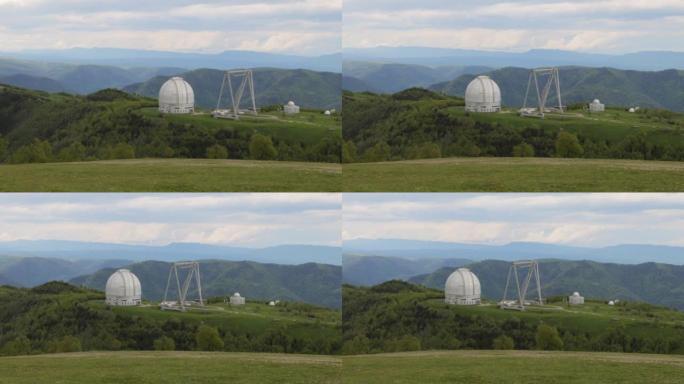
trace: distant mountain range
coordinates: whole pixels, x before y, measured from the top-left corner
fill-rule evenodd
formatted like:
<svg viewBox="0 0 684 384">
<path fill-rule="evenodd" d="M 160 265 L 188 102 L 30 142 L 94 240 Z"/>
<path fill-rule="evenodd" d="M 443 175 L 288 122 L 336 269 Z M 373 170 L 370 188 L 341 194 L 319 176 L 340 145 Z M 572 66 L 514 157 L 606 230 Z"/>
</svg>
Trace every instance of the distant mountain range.
<svg viewBox="0 0 684 384">
<path fill-rule="evenodd" d="M 514 66 L 527 68 L 549 66 L 570 66 L 609 67 L 625 69 L 655 71 L 669 69 L 684 69 L 684 52 L 652 51 L 639 52 L 624 54 L 600 54 L 558 50 L 537 49 L 524 52 L 512 52 L 435 48 L 425 47 L 390 47 L 383 46 L 372 48 L 347 48 L 343 50 L 343 61 L 369 61 L 383 63 L 416 64 L 435 67 L 444 65 L 477 66 L 485 66 L 495 68 Z"/>
<path fill-rule="evenodd" d="M 478 66 L 464 66 L 454 65 L 433 67 L 421 65 L 416 65 L 351 61 L 344 61 L 343 67 L 344 78 L 343 83 L 343 89 L 356 92 L 363 91 L 368 91 L 386 93 L 394 93 L 412 87 L 426 87 L 435 83 L 452 80 L 463 74 L 478 73 L 490 71 L 492 67 Z"/>
<path fill-rule="evenodd" d="M 343 255 L 343 279 L 344 283 L 360 286 L 370 286 L 382 283 L 386 281 L 397 279 L 406 280 L 419 274 L 431 273 L 437 269 L 445 266 L 454 267 L 470 264 L 473 260 L 463 259 L 408 259 L 396 257 L 378 256 L 362 256 L 350 254 Z"/>
<path fill-rule="evenodd" d="M 55 258 L 73 261 L 84 260 L 124 260 L 139 261 L 148 260 L 175 261 L 193 259 L 210 259 L 240 261 L 247 260 L 265 263 L 292 264 L 301 264 L 310 262 L 341 265 L 341 251 L 339 247 L 309 245 L 283 245 L 261 248 L 252 248 L 236 247 L 191 243 L 174 243 L 162 246 L 133 245 L 49 240 L 17 240 L 19 241 L 0 242 L 0 254 L 9 257 L 28 257 Z M 0 257 L 0 274 L 4 263 L 5 258 Z"/>
<path fill-rule="evenodd" d="M 57 50 L 28 50 L 12 52 L 0 52 L 0 57 L 10 57 L 25 60 L 34 60 L 44 62 L 57 62 L 84 65 L 103 65 L 127 68 L 138 67 L 166 67 L 170 66 L 189 69 L 206 68 L 224 69 L 237 68 L 270 67 L 297 69 L 309 69 L 319 71 L 341 72 L 341 53 L 313 56 L 305 56 L 237 50 L 226 51 L 219 53 L 191 53 L 111 48 L 73 48 Z"/>
<path fill-rule="evenodd" d="M 200 260 L 200 273 L 204 297 L 221 296 L 227 297 L 237 291 L 249 299 L 297 301 L 334 308 L 341 308 L 341 286 L 342 272 L 341 267 L 325 264 L 309 263 L 298 265 L 289 265 L 267 264 L 248 261 L 234 262 L 230 261 Z M 144 299 L 158 301 L 162 299 L 165 291 L 169 271 L 171 264 L 157 261 L 146 261 L 125 266 L 140 279 Z M 71 279 L 70 283 L 104 291 L 107 279 L 117 268 L 106 268 L 92 274 Z"/>
<path fill-rule="evenodd" d="M 300 69 L 286 69 L 258 68 L 254 70 L 255 96 L 258 106 L 282 104 L 292 100 L 302 107 L 323 109 L 340 108 L 341 104 L 341 74 L 331 72 L 318 72 Z M 224 74 L 223 71 L 212 69 L 199 69 L 179 74 L 193 87 L 196 105 L 206 108 L 215 108 Z M 168 80 L 168 76 L 157 76 L 143 82 L 129 85 L 123 88 L 125 91 L 150 97 L 157 98 L 162 84 Z M 223 106 L 227 105 L 229 96 L 224 95 Z M 243 98 L 246 107 L 247 98 Z"/>
<path fill-rule="evenodd" d="M 684 70 L 669 70 L 650 72 L 605 68 L 561 67 L 559 71 L 563 105 L 581 102 L 588 102 L 596 98 L 608 106 L 635 106 L 661 108 L 677 111 L 684 111 Z M 491 71 L 483 72 L 497 82 L 501 90 L 503 105 L 511 107 L 522 107 L 529 75 L 529 69 L 508 67 Z M 472 74 L 462 75 L 451 81 L 434 84 L 428 87 L 430 90 L 455 96 L 464 96 L 466 87 L 478 72 Z M 553 95 L 548 103 L 553 103 L 557 98 Z M 528 100 L 528 104 L 534 99 Z"/>
<path fill-rule="evenodd" d="M 643 301 L 684 310 L 684 266 L 656 263 L 652 262 L 632 265 L 586 261 L 541 260 L 539 264 L 543 296 L 568 295 L 577 290 L 586 298 L 607 299 L 619 299 L 635 301 Z M 487 260 L 467 265 L 477 276 L 481 283 L 483 297 L 493 300 L 501 300 L 510 263 L 498 260 Z M 455 268 L 445 267 L 428 274 L 419 275 L 409 279 L 410 282 L 442 290 L 447 278 Z"/>
<path fill-rule="evenodd" d="M 467 259 L 475 261 L 490 259 L 504 260 L 508 261 L 522 259 L 543 259 L 550 258 L 568 260 L 590 260 L 601 262 L 628 264 L 637 264 L 647 262 L 655 262 L 679 265 L 684 265 L 684 247 L 653 245 L 628 244 L 595 248 L 524 242 L 517 242 L 504 245 L 488 245 L 397 239 L 356 239 L 344 241 L 344 253 L 349 254 L 397 257 L 416 260 L 425 259 Z"/>
</svg>

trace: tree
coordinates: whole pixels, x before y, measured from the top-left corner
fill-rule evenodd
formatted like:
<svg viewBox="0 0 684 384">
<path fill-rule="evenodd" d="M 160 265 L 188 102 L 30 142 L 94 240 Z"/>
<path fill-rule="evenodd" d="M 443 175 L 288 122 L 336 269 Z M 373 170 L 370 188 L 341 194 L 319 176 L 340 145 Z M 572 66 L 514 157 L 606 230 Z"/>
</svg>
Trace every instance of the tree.
<svg viewBox="0 0 684 384">
<path fill-rule="evenodd" d="M 207 148 L 206 153 L 207 158 L 212 159 L 224 159 L 228 158 L 228 150 L 224 146 L 217 144 L 215 144 Z"/>
<path fill-rule="evenodd" d="M 48 343 L 48 352 L 53 353 L 61 353 L 76 352 L 80 352 L 82 349 L 81 341 L 77 338 L 68 334 L 61 339 L 52 341 L 53 342 Z"/>
<path fill-rule="evenodd" d="M 71 161 L 75 161 L 84 160 L 86 153 L 86 149 L 84 145 L 79 142 L 74 142 L 68 146 L 61 149 L 58 154 L 57 157 L 59 161 L 67 162 Z"/>
<path fill-rule="evenodd" d="M 558 157 L 571 158 L 581 157 L 584 151 L 577 137 L 570 133 L 563 131 L 558 134 L 555 145 L 556 150 L 556 154 Z"/>
<path fill-rule="evenodd" d="M 161 336 L 161 337 L 155 340 L 153 344 L 156 351 L 171 351 L 175 350 L 175 343 L 173 339 L 167 336 Z"/>
<path fill-rule="evenodd" d="M 110 158 L 117 159 L 129 159 L 135 157 L 135 150 L 133 146 L 124 142 L 120 142 L 113 147 L 110 152 Z"/>
<path fill-rule="evenodd" d="M 522 143 L 517 145 L 513 147 L 513 156 L 516 157 L 534 157 L 535 153 L 534 148 L 533 146 L 524 142 Z"/>
<path fill-rule="evenodd" d="M 206 325 L 199 326 L 196 336 L 196 342 L 198 350 L 209 351 L 218 351 L 223 350 L 224 343 L 219 334 L 217 329 Z"/>
<path fill-rule="evenodd" d="M 31 353 L 31 342 L 27 337 L 22 335 L 7 343 L 6 343 L 2 349 L 2 355 L 26 355 Z"/>
<path fill-rule="evenodd" d="M 536 345 L 537 349 L 544 350 L 563 350 L 563 342 L 556 328 L 545 324 L 540 324 L 537 329 L 537 332 L 535 337 Z"/>
<path fill-rule="evenodd" d="M 367 150 L 364 154 L 364 160 L 367 162 L 374 162 L 385 161 L 390 159 L 391 149 L 387 143 L 383 141 L 376 144 L 372 147 Z"/>
<path fill-rule="evenodd" d="M 352 163 L 356 161 L 357 153 L 357 149 L 355 144 L 351 141 L 345 141 L 343 145 L 342 154 L 342 162 L 345 163 Z"/>
<path fill-rule="evenodd" d="M 361 335 L 357 335 L 352 340 L 344 342 L 342 349 L 342 353 L 348 355 L 360 354 L 364 354 L 370 352 L 370 340 L 365 336 Z"/>
<path fill-rule="evenodd" d="M 501 335 L 499 336 L 493 340 L 493 349 L 498 350 L 510 350 L 514 349 L 514 340 L 511 338 L 505 335 Z"/>
<path fill-rule="evenodd" d="M 441 150 L 438 144 L 427 142 L 429 143 L 425 143 L 411 147 L 408 152 L 408 157 L 411 159 L 416 159 L 441 158 Z"/>
<path fill-rule="evenodd" d="M 9 144 L 7 139 L 6 139 L 1 136 L 0 137 L 0 162 L 2 162 L 6 156 L 7 154 L 7 149 Z"/>
<path fill-rule="evenodd" d="M 260 160 L 272 160 L 277 157 L 278 153 L 270 137 L 262 135 L 257 133 L 252 136 L 250 140 L 249 147 L 249 151 L 251 159 Z"/>
<path fill-rule="evenodd" d="M 44 163 L 50 161 L 52 157 L 52 148 L 49 142 L 35 139 L 31 144 L 25 145 L 16 150 L 12 156 L 11 161 L 14 163 Z"/>
</svg>

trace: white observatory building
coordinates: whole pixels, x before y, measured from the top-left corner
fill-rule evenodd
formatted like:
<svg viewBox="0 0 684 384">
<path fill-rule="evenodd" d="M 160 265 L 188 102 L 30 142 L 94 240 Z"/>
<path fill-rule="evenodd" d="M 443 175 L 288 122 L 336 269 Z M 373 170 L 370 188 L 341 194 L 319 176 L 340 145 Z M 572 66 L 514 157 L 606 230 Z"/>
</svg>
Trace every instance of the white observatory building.
<svg viewBox="0 0 684 384">
<path fill-rule="evenodd" d="M 244 305 L 245 303 L 245 298 L 240 295 L 240 293 L 236 292 L 230 297 L 230 304 L 233 305 Z"/>
<path fill-rule="evenodd" d="M 486 112 L 488 113 L 501 111 L 501 92 L 499 86 L 492 79 L 487 76 L 481 75 L 472 80 L 468 85 L 465 92 L 465 110 L 471 112 Z"/>
<path fill-rule="evenodd" d="M 110 276 L 106 284 L 106 303 L 110 305 L 119 306 L 135 306 L 141 304 L 141 285 L 139 280 L 136 275 L 135 275 L 127 269 L 119 269 Z"/>
<path fill-rule="evenodd" d="M 300 106 L 296 105 L 294 101 L 289 101 L 285 106 L 284 104 L 283 110 L 285 114 L 296 114 L 300 113 Z"/>
<path fill-rule="evenodd" d="M 570 296 L 568 298 L 568 303 L 571 305 L 580 305 L 584 304 L 584 297 L 579 294 L 579 292 L 575 292 Z"/>
<path fill-rule="evenodd" d="M 445 303 L 459 305 L 476 305 L 481 303 L 481 289 L 480 282 L 476 275 L 466 268 L 459 268 L 447 278 L 445 285 Z"/>
<path fill-rule="evenodd" d="M 190 84 L 181 77 L 176 76 L 169 79 L 161 86 L 159 93 L 159 111 L 163 113 L 178 114 L 188 114 L 194 112 L 194 92 Z"/>
<path fill-rule="evenodd" d="M 605 104 L 603 104 L 598 100 L 600 99 L 594 99 L 589 105 L 589 111 L 592 112 L 604 112 L 605 110 Z"/>
</svg>

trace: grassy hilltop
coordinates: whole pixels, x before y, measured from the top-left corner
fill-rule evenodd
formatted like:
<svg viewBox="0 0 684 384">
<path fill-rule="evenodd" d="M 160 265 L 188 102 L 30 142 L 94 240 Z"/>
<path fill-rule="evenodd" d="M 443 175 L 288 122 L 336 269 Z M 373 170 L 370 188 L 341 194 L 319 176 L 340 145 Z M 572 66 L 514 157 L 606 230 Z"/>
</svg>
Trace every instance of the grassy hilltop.
<svg viewBox="0 0 684 384">
<path fill-rule="evenodd" d="M 443 303 L 444 292 L 398 281 L 392 281 L 368 288 L 343 286 L 343 314 L 344 352 L 348 354 L 443 349 L 514 349 L 521 350 L 544 349 L 575 351 L 600 351 L 684 354 L 684 312 L 637 302 L 623 302 L 610 307 L 603 301 L 593 301 L 589 298 L 584 306 L 568 306 L 562 302 L 562 297 L 547 298 L 547 305 L 539 308 L 532 307 L 524 312 L 501 310 L 491 301 L 478 306 L 454 306 Z"/>
</svg>

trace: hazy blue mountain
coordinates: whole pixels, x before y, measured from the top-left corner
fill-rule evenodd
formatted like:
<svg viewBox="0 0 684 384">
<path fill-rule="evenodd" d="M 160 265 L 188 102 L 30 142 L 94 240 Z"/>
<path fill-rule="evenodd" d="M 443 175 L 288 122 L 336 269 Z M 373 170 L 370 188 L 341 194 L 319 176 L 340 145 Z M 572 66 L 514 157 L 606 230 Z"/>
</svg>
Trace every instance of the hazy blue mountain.
<svg viewBox="0 0 684 384">
<path fill-rule="evenodd" d="M 355 77 L 343 75 L 342 78 L 342 89 L 345 90 L 355 92 L 372 92 L 376 93 L 380 91 L 374 88 L 364 81 Z"/>
<path fill-rule="evenodd" d="M 49 240 L 20 240 L 8 242 L 0 242 L 0 254 L 11 256 L 32 257 L 60 258 L 65 260 L 94 259 L 104 260 L 109 259 L 121 259 L 139 261 L 150 260 L 174 261 L 192 259 L 247 260 L 283 264 L 300 264 L 310 262 L 341 265 L 341 249 L 337 247 L 306 245 L 284 245 L 261 248 L 253 248 L 233 247 L 191 243 L 174 243 L 162 246 L 129 245 L 121 244 L 95 243 Z"/>
<path fill-rule="evenodd" d="M 568 295 L 577 290 L 585 297 L 603 299 L 618 299 L 642 301 L 684 310 L 684 266 L 649 262 L 633 265 L 585 261 L 540 260 L 539 264 L 543 294 L 547 297 L 555 295 Z M 497 260 L 488 260 L 468 265 L 481 282 L 483 296 L 489 299 L 498 300 L 502 298 L 510 262 Z M 424 274 L 412 277 L 408 281 L 443 290 L 446 279 L 454 268 L 445 267 L 428 274 Z"/>
<path fill-rule="evenodd" d="M 361 81 L 366 84 L 367 88 L 356 87 L 357 89 L 344 88 L 353 91 L 372 91 L 382 93 L 394 93 L 412 87 L 425 87 L 441 81 L 451 80 L 462 74 L 484 72 L 493 68 L 480 66 L 445 66 L 433 67 L 421 65 L 417 65 L 352 61 L 344 61 L 343 66 L 343 74 Z"/>
<path fill-rule="evenodd" d="M 49 92 L 69 92 L 70 90 L 58 81 L 45 77 L 39 77 L 20 73 L 6 76 L 0 76 L 0 83 L 24 88 Z"/>
<path fill-rule="evenodd" d="M 85 94 L 106 88 L 119 88 L 132 83 L 143 81 L 155 76 L 162 75 L 169 76 L 186 70 L 178 67 L 170 67 L 166 64 L 156 68 L 144 67 L 122 68 L 110 65 L 82 65 L 39 61 L 21 60 L 0 57 L 0 82 L 31 89 L 52 92 L 68 91 L 69 92 Z M 53 80 L 52 84 L 45 79 Z M 8 78 L 10 81 L 1 81 Z"/>
<path fill-rule="evenodd" d="M 341 267 L 326 264 L 310 263 L 295 265 L 266 264 L 249 261 L 234 262 L 230 261 L 200 260 L 200 273 L 204 297 L 219 296 L 231 296 L 235 291 L 248 298 L 267 300 L 278 299 L 303 302 L 335 308 L 341 307 L 341 286 L 342 272 Z M 144 299 L 159 301 L 163 298 L 171 263 L 155 261 L 146 261 L 125 266 L 140 279 Z M 89 275 L 76 277 L 69 282 L 76 285 L 82 285 L 99 290 L 104 291 L 106 280 L 116 268 L 106 268 Z"/>
<path fill-rule="evenodd" d="M 405 280 L 418 274 L 431 272 L 438 268 L 448 266 L 454 268 L 473 262 L 471 260 L 463 259 L 422 259 L 418 260 L 406 259 L 396 257 L 374 256 L 363 256 L 359 255 L 345 254 L 343 257 L 343 281 L 348 284 L 368 286 L 375 285 L 393 279 L 400 279 Z"/>
<path fill-rule="evenodd" d="M 606 68 L 562 67 L 560 71 L 560 78 L 563 104 L 567 105 L 580 102 L 586 103 L 598 97 L 605 105 L 622 107 L 635 106 L 661 108 L 684 112 L 684 71 L 677 70 L 653 71 L 637 71 Z M 521 107 L 523 103 L 529 75 L 529 69 L 508 67 L 485 73 L 495 80 L 501 89 L 503 105 L 513 107 Z M 478 72 L 461 76 L 451 81 L 433 84 L 427 88 L 434 91 L 455 96 L 463 96 L 468 84 Z M 554 96 L 549 98 L 549 103 L 556 102 Z"/>
<path fill-rule="evenodd" d="M 5 52 L 4 55 L 20 59 L 61 62 L 79 64 L 112 65 L 122 67 L 161 67 L 172 66 L 190 69 L 205 68 L 226 69 L 242 67 L 273 67 L 294 69 L 298 68 L 322 71 L 341 72 L 341 54 L 331 54 L 316 56 L 304 56 L 247 51 L 234 50 L 217 53 L 192 53 L 110 48 L 73 48 L 60 50 L 28 50 L 16 52 Z"/>
<path fill-rule="evenodd" d="M 320 72 L 298 69 L 294 70 L 288 69 L 258 68 L 254 70 L 255 93 L 256 101 L 258 106 L 271 105 L 277 104 L 282 105 L 293 99 L 301 107 L 322 109 L 341 108 L 341 74 L 331 72 Z M 196 104 L 205 108 L 215 108 L 224 74 L 223 71 L 212 69 L 199 69 L 180 74 L 185 80 L 189 82 L 193 88 Z M 123 88 L 128 92 L 157 98 L 162 84 L 168 80 L 168 76 L 156 76 L 144 82 L 129 85 Z M 229 98 L 226 92 L 224 102 L 226 106 Z M 243 102 L 249 101 L 245 97 Z"/>
<path fill-rule="evenodd" d="M 431 66 L 450 65 L 477 65 L 498 68 L 513 66 L 523 67 L 527 68 L 549 66 L 568 66 L 611 67 L 623 69 L 646 70 L 684 69 L 684 52 L 655 51 L 649 52 L 638 52 L 626 54 L 600 54 L 558 50 L 538 49 L 522 52 L 485 51 L 479 50 L 433 48 L 427 47 L 377 47 L 373 48 L 363 48 L 343 49 L 344 60 L 370 61 L 388 63 L 415 64 Z"/>
<path fill-rule="evenodd" d="M 478 261 L 488 259 L 510 260 L 551 258 L 569 260 L 590 260 L 626 264 L 637 264 L 647 262 L 656 262 L 680 265 L 684 265 L 684 247 L 653 245 L 647 245 L 629 244 L 596 248 L 536 243 L 517 242 L 504 245 L 487 245 L 424 241 L 393 239 L 380 239 L 376 240 L 362 239 L 344 241 L 344 252 L 363 255 L 386 256 L 413 259 L 429 258 L 433 259 L 438 258 L 446 259 L 450 258 L 467 259 Z"/>
<path fill-rule="evenodd" d="M 91 259 L 69 260 L 55 258 L 35 257 L 0 257 L 0 284 L 5 284 L 22 287 L 31 287 L 55 280 L 61 280 L 65 281 L 80 275 L 92 273 L 103 268 L 115 267 L 130 264 L 132 260 L 112 259 Z"/>
</svg>

